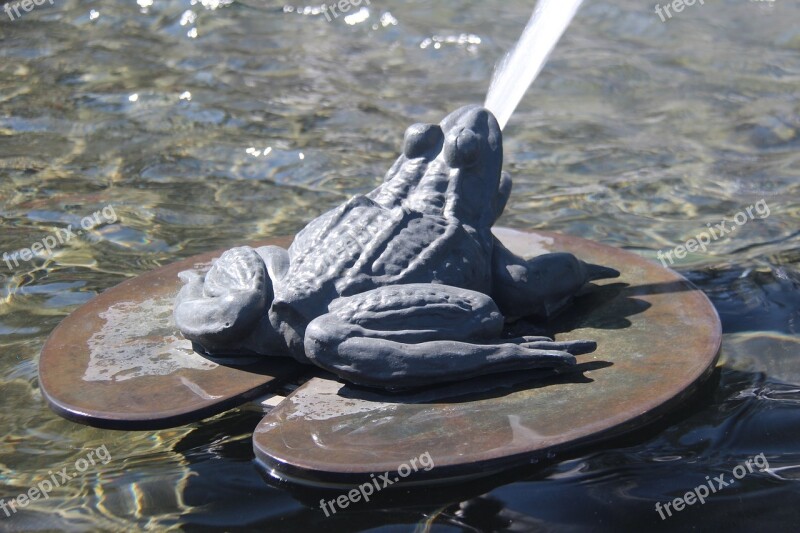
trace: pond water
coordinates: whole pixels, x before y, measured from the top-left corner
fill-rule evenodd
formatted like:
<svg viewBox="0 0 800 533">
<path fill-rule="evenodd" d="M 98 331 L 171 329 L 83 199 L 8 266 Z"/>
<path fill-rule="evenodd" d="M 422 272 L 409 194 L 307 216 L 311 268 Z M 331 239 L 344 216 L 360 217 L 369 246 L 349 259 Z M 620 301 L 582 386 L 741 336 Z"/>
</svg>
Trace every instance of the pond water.
<svg viewBox="0 0 800 533">
<path fill-rule="evenodd" d="M 262 237 L 293 234 L 314 217 L 352 195 L 373 189 L 398 153 L 405 128 L 413 122 L 438 120 L 459 105 L 483 102 L 495 62 L 514 44 L 532 11 L 532 1 L 374 0 L 331 19 L 313 6 L 254 0 L 140 0 L 136 2 L 53 0 L 14 17 L 0 12 L 0 248 L 9 257 L 0 264 L 0 497 L 10 500 L 92 452 L 105 459 L 9 517 L 0 511 L 1 530 L 311 530 L 440 531 L 701 529 L 789 531 L 800 521 L 800 43 L 800 3 L 788 1 L 709 0 L 660 17 L 651 2 L 587 0 L 505 129 L 506 166 L 516 185 L 501 225 L 560 231 L 634 251 L 652 259 L 725 221 L 727 232 L 672 265 L 709 295 L 722 319 L 724 338 L 719 368 L 699 396 L 655 427 L 538 470 L 518 470 L 484 485 L 466 485 L 425 502 L 407 495 L 330 518 L 280 488 L 264 483 L 253 464 L 250 436 L 261 415 L 249 408 L 236 409 L 206 421 L 164 431 L 128 433 L 92 429 L 63 420 L 48 409 L 37 385 L 37 356 L 47 336 L 65 316 L 103 290 L 176 259 Z M 761 454 L 769 465 L 662 521 L 654 508 Z M 33 259 L 17 252 L 87 218 L 87 229 Z"/>
</svg>

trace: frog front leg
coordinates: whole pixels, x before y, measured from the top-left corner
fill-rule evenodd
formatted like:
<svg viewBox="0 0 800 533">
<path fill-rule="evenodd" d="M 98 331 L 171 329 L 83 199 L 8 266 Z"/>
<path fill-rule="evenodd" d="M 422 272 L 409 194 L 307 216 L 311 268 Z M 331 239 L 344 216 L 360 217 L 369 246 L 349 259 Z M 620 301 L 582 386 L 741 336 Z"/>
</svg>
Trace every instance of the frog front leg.
<svg viewBox="0 0 800 533">
<path fill-rule="evenodd" d="M 216 260 L 210 270 L 203 276 L 191 271 L 182 272 L 178 274 L 185 283 L 177 297 L 174 313 L 175 322 L 184 337 L 192 341 L 198 350 L 213 356 L 240 355 L 247 353 L 281 355 L 288 351 L 270 322 L 269 311 L 274 295 L 274 288 L 289 268 L 289 257 L 287 251 L 275 246 L 267 246 L 256 249 L 245 246 L 229 250 Z"/>
<path fill-rule="evenodd" d="M 574 298 L 585 285 L 591 281 L 617 277 L 621 274 L 615 269 L 587 263 L 568 253 L 551 253 L 538 256 L 531 259 L 524 259 L 514 254 L 495 238 L 493 247 L 492 268 L 492 277 L 493 281 L 492 296 L 503 313 L 510 318 L 530 317 L 541 320 L 549 320 L 570 305 Z"/>
<path fill-rule="evenodd" d="M 504 318 L 491 297 L 481 293 L 445 285 L 410 284 L 383 287 L 353 296 L 339 298 L 330 304 L 328 313 L 313 320 L 306 329 L 304 340 L 306 356 L 315 364 L 351 382 L 388 389 L 411 387 L 464 379 L 484 374 L 508 371 L 546 368 L 551 369 L 569 367 L 575 364 L 575 356 L 595 350 L 595 343 L 587 341 L 556 342 L 544 337 L 501 338 Z"/>
</svg>

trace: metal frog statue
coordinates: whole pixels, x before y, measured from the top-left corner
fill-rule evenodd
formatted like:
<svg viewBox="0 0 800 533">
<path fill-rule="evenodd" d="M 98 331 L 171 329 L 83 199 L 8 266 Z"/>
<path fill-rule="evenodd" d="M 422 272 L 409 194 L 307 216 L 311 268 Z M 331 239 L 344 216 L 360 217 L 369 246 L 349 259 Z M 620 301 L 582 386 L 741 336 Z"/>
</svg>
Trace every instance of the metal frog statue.
<svg viewBox="0 0 800 533">
<path fill-rule="evenodd" d="M 527 260 L 513 254 L 494 237 L 490 229 L 504 209 L 512 187 L 511 177 L 502 170 L 502 132 L 493 114 L 480 106 L 465 106 L 446 117 L 440 124 L 414 124 L 406 131 L 403 152 L 377 188 L 365 196 L 357 196 L 310 222 L 296 237 L 288 251 L 274 246 L 232 248 L 220 257 L 204 277 L 190 271 L 180 274 L 185 283 L 177 298 L 174 317 L 182 334 L 193 342 L 196 351 L 218 358 L 243 355 L 290 356 L 304 363 L 312 363 L 356 384 L 393 389 L 457 380 L 490 373 L 537 368 L 565 368 L 575 364 L 575 356 L 595 350 L 594 341 L 555 342 L 546 337 L 503 338 L 504 324 L 522 317 L 546 320 L 569 306 L 577 292 L 589 281 L 619 276 L 616 270 L 586 263 L 567 253 L 551 253 Z"/>
</svg>

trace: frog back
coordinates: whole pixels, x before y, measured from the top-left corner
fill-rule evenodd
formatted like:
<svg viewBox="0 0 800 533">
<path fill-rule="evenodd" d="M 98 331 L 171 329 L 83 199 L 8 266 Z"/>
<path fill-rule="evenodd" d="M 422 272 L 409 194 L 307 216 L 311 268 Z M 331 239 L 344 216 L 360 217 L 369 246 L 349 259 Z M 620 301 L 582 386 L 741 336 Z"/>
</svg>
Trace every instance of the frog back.
<svg viewBox="0 0 800 533">
<path fill-rule="evenodd" d="M 415 283 L 439 283 L 467 288 L 486 293 L 490 291 L 490 267 L 485 249 L 470 231 L 455 220 L 411 210 L 402 206 L 387 208 L 364 196 L 356 196 L 339 207 L 314 220 L 299 233 L 289 249 L 290 265 L 285 275 L 276 285 L 276 302 L 290 306 L 309 320 L 326 312 L 329 304 L 338 297 L 352 295 L 382 286 Z"/>
</svg>

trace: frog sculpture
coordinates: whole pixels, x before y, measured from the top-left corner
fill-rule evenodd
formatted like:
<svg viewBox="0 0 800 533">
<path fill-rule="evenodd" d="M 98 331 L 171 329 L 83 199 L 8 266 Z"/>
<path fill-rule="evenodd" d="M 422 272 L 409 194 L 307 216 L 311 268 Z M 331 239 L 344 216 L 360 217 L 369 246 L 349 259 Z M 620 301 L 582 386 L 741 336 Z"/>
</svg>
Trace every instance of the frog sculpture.
<svg viewBox="0 0 800 533">
<path fill-rule="evenodd" d="M 502 132 L 492 112 L 479 106 L 465 106 L 448 115 L 440 124 L 414 124 L 406 130 L 403 153 L 388 172 L 383 183 L 370 193 L 356 196 L 310 222 L 297 236 L 288 250 L 273 246 L 232 248 L 220 257 L 204 277 L 192 271 L 180 274 L 185 283 L 178 296 L 173 317 L 184 336 L 192 341 L 196 350 L 214 358 L 248 355 L 293 357 L 304 363 L 312 363 L 356 384 L 392 390 L 464 379 L 487 373 L 531 369 L 563 369 L 576 364 L 575 356 L 595 350 L 593 341 L 558 342 L 537 335 L 503 339 L 504 325 L 522 317 L 546 321 L 569 306 L 575 296 L 589 281 L 619 276 L 617 270 L 585 263 L 571 254 L 553 253 L 526 260 L 508 251 L 490 231 L 510 196 L 512 180 L 502 169 Z"/>
</svg>

